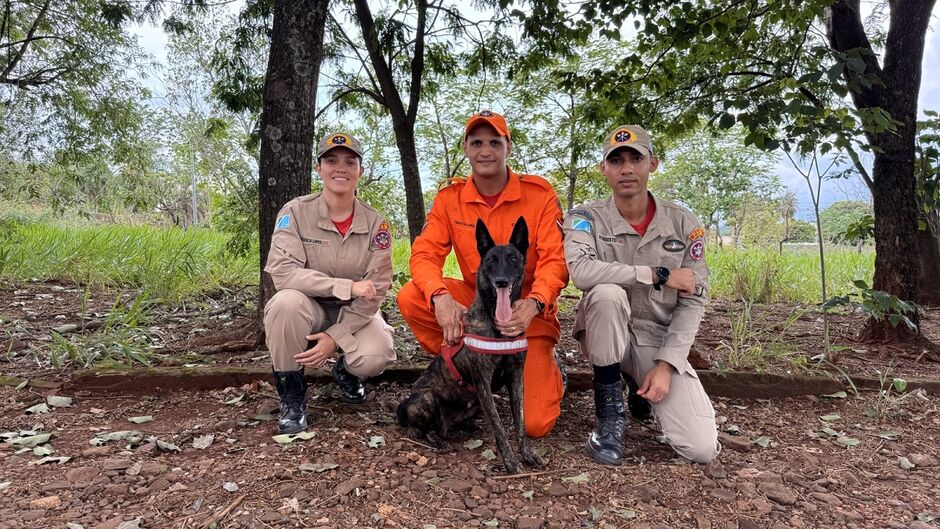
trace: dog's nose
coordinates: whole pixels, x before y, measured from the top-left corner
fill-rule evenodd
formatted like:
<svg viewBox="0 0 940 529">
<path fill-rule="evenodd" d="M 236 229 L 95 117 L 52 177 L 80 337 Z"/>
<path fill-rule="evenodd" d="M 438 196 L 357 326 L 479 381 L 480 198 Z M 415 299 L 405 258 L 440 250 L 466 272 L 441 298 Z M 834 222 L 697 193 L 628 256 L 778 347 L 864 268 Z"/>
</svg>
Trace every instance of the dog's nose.
<svg viewBox="0 0 940 529">
<path fill-rule="evenodd" d="M 500 278 L 496 278 L 493 282 L 496 288 L 508 288 L 510 285 L 510 281 L 507 279 Z"/>
</svg>

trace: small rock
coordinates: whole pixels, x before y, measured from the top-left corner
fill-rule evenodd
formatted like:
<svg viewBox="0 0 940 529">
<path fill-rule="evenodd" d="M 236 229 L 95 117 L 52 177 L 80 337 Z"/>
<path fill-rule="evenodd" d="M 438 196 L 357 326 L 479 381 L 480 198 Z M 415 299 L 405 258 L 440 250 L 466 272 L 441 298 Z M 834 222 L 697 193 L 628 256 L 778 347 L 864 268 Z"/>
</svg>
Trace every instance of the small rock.
<svg viewBox="0 0 940 529">
<path fill-rule="evenodd" d="M 548 495 L 555 497 L 565 497 L 569 495 L 567 488 L 560 483 L 554 481 L 549 487 L 547 491 L 546 491 Z"/>
<path fill-rule="evenodd" d="M 733 502 L 736 498 L 736 493 L 733 491 L 725 489 L 712 489 L 709 494 L 712 498 L 720 502 L 724 503 L 728 503 Z"/>
<path fill-rule="evenodd" d="M 832 494 L 814 492 L 809 495 L 815 499 L 834 506 L 838 506 L 843 504 L 842 500 L 836 496 Z"/>
<path fill-rule="evenodd" d="M 523 516 L 518 519 L 516 523 L 516 529 L 538 529 L 542 527 L 542 521 L 541 519 Z"/>
<path fill-rule="evenodd" d="M 279 497 L 284 498 L 288 498 L 293 496 L 297 490 L 297 485 L 293 483 L 286 483 L 279 486 L 278 491 Z"/>
<path fill-rule="evenodd" d="M 145 476 L 153 476 L 161 474 L 167 471 L 168 469 L 167 465 L 154 461 L 148 461 L 141 464 L 139 471 L 140 475 Z"/>
<path fill-rule="evenodd" d="M 88 466 L 79 467 L 68 470 L 65 475 L 66 479 L 71 482 L 91 482 L 96 476 L 97 478 L 99 472 L 97 468 Z"/>
<path fill-rule="evenodd" d="M 928 523 L 924 522 L 920 520 L 913 520 L 909 526 L 909 529 L 936 529 L 936 527 Z"/>
<path fill-rule="evenodd" d="M 281 521 L 284 517 L 282 514 L 276 511 L 268 511 L 258 518 L 263 522 L 269 523 L 273 522 L 277 522 Z"/>
<path fill-rule="evenodd" d="M 32 511 L 28 511 L 20 514 L 20 519 L 29 522 L 36 521 L 42 518 L 46 515 L 46 510 L 34 510 Z"/>
<path fill-rule="evenodd" d="M 704 472 L 707 477 L 714 479 L 723 479 L 727 478 L 727 473 L 718 459 L 714 459 L 705 466 Z"/>
<path fill-rule="evenodd" d="M 160 492 L 169 488 L 171 484 L 166 478 L 160 477 L 153 482 L 146 490 L 148 495 L 152 495 L 156 493 Z"/>
<path fill-rule="evenodd" d="M 751 498 L 755 498 L 759 496 L 759 493 L 756 486 L 753 482 L 747 481 L 742 481 L 737 483 L 737 488 L 739 493 L 744 497 Z"/>
<path fill-rule="evenodd" d="M 738 518 L 738 525 L 739 529 L 763 529 L 761 525 L 757 522 L 749 518 L 743 517 Z"/>
<path fill-rule="evenodd" d="M 933 457 L 929 455 L 921 454 L 910 454 L 908 457 L 909 461 L 918 467 L 928 467 L 937 465 L 937 460 Z"/>
<path fill-rule="evenodd" d="M 127 469 L 132 465 L 132 461 L 128 459 L 111 459 L 104 461 L 102 469 L 106 471 L 113 470 L 118 471 Z"/>
<path fill-rule="evenodd" d="M 659 491 L 650 487 L 644 485 L 640 485 L 635 488 L 635 493 L 638 498 L 642 501 L 647 502 L 651 501 L 655 499 L 660 495 Z"/>
<path fill-rule="evenodd" d="M 334 493 L 340 496 L 344 496 L 348 494 L 357 488 L 363 487 L 364 481 L 360 478 L 352 478 L 341 483 L 334 489 Z"/>
<path fill-rule="evenodd" d="M 737 451 L 744 452 L 749 452 L 751 449 L 751 444 L 749 439 L 739 436 L 732 436 L 723 432 L 719 432 L 718 438 L 722 445 Z"/>
<path fill-rule="evenodd" d="M 67 490 L 71 488 L 71 483 L 68 481 L 54 481 L 41 487 L 41 492 L 52 492 L 60 490 Z"/>
<path fill-rule="evenodd" d="M 778 503 L 786 505 L 792 505 L 796 503 L 797 497 L 793 491 L 785 486 L 775 481 L 763 481 L 758 486 L 759 490 L 763 493 L 770 499 Z"/>
<path fill-rule="evenodd" d="M 473 486 L 471 482 L 454 478 L 448 478 L 439 483 L 439 487 L 458 493 L 468 492 Z"/>
<path fill-rule="evenodd" d="M 98 457 L 110 455 L 112 451 L 111 447 L 106 445 L 106 446 L 93 447 L 82 450 L 81 455 L 84 457 Z M 95 470 L 96 476 L 97 474 L 97 470 Z"/>
<path fill-rule="evenodd" d="M 39 498 L 29 502 L 29 509 L 53 509 L 59 506 L 61 503 L 59 496 L 49 496 L 47 497 Z"/>
</svg>

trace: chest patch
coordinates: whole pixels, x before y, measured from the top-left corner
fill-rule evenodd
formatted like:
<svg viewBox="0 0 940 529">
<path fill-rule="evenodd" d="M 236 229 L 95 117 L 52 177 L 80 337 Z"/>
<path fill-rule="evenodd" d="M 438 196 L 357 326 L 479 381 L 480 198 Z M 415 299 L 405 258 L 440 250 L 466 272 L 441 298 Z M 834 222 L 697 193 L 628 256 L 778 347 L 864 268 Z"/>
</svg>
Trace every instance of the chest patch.
<svg viewBox="0 0 940 529">
<path fill-rule="evenodd" d="M 312 245 L 324 247 L 328 247 L 332 244 L 330 240 L 322 239 L 315 239 L 307 237 L 301 237 L 302 242 L 306 245 Z"/>
<path fill-rule="evenodd" d="M 624 242 L 623 240 L 617 237 L 613 236 L 599 235 L 599 239 L 604 242 L 609 243 L 622 245 Z"/>
<path fill-rule="evenodd" d="M 663 242 L 662 245 L 663 249 L 670 252 L 679 252 L 685 249 L 686 245 L 683 241 L 675 239 L 670 239 Z"/>
</svg>

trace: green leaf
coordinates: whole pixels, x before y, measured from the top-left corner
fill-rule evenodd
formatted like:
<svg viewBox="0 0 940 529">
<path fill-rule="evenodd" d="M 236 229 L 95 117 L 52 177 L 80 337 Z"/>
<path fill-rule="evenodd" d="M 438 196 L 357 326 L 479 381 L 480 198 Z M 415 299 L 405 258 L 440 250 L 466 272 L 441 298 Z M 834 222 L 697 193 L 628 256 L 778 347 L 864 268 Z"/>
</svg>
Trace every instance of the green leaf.
<svg viewBox="0 0 940 529">
<path fill-rule="evenodd" d="M 28 386 L 29 380 L 25 379 L 17 385 L 14 389 L 19 390 L 23 389 Z"/>
<path fill-rule="evenodd" d="M 140 444 L 143 440 L 143 435 L 140 431 L 119 431 L 99 434 L 90 440 L 89 443 L 93 446 L 101 446 L 110 441 L 126 440 L 131 444 Z"/>
<path fill-rule="evenodd" d="M 381 446 L 385 445 L 385 438 L 382 436 L 371 436 L 367 444 L 371 448 L 377 448 Z"/>
<path fill-rule="evenodd" d="M 479 439 L 476 439 L 468 441 L 463 445 L 466 449 L 471 450 L 481 447 L 483 445 L 483 441 Z"/>
<path fill-rule="evenodd" d="M 481 454 L 482 457 L 487 460 L 493 460 L 497 457 L 494 452 L 490 449 L 485 449 Z"/>
<path fill-rule="evenodd" d="M 32 451 L 34 456 L 47 456 L 53 454 L 54 450 L 50 447 L 46 446 L 35 446 Z"/>
<path fill-rule="evenodd" d="M 908 382 L 904 379 L 900 378 L 894 378 L 892 384 L 896 392 L 902 393 L 906 390 L 908 386 Z"/>
<path fill-rule="evenodd" d="M 861 443 L 861 441 L 857 439 L 849 437 L 839 437 L 837 440 L 838 443 L 844 446 L 849 447 L 857 445 Z"/>
<path fill-rule="evenodd" d="M 826 415 L 820 416 L 820 419 L 827 422 L 833 422 L 837 421 L 841 419 L 841 416 L 838 414 L 828 414 Z"/>
<path fill-rule="evenodd" d="M 148 415 L 146 416 L 137 416 L 128 418 L 129 422 L 137 424 L 141 424 L 154 421 L 153 416 Z"/>
<path fill-rule="evenodd" d="M 847 393 L 844 391 L 840 391 L 830 394 L 825 394 L 821 397 L 839 399 L 843 399 L 847 398 Z"/>
<path fill-rule="evenodd" d="M 564 482 L 577 483 L 584 483 L 589 481 L 589 473 L 585 472 L 572 476 L 564 477 L 560 480 Z"/>
<path fill-rule="evenodd" d="M 6 442 L 13 445 L 23 447 L 34 447 L 48 442 L 54 435 L 54 433 L 42 433 L 44 434 L 39 434 L 9 439 Z"/>
<path fill-rule="evenodd" d="M 829 437 L 836 437 L 840 434 L 837 431 L 831 428 L 827 427 L 826 427 L 821 430 L 822 435 L 823 434 Z"/>
<path fill-rule="evenodd" d="M 171 452 L 169 451 L 178 452 L 182 452 L 181 448 L 171 443 L 163 441 L 159 439 L 156 439 L 156 446 L 160 449 L 164 451 Z"/>
<path fill-rule="evenodd" d="M 751 443 L 761 447 L 765 448 L 769 447 L 771 440 L 768 436 L 761 436 L 752 440 Z"/>
<path fill-rule="evenodd" d="M 734 126 L 735 122 L 735 118 L 732 114 L 728 113 L 723 113 L 719 120 L 719 127 L 723 129 L 728 129 Z"/>
</svg>

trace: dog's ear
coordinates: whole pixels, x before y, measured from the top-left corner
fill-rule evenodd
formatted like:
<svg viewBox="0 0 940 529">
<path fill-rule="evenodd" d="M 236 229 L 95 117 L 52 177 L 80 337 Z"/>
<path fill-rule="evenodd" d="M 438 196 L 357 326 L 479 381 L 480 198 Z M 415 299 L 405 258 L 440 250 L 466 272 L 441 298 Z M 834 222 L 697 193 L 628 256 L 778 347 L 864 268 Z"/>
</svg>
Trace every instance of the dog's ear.
<svg viewBox="0 0 940 529">
<path fill-rule="evenodd" d="M 515 224 L 510 238 L 509 243 L 516 247 L 523 256 L 526 256 L 529 245 L 527 224 L 524 218 L 521 215 Z"/>
<path fill-rule="evenodd" d="M 477 248 L 481 259 L 481 261 L 486 254 L 495 244 L 485 224 L 482 219 L 478 219 L 476 225 L 476 234 Z"/>
</svg>

